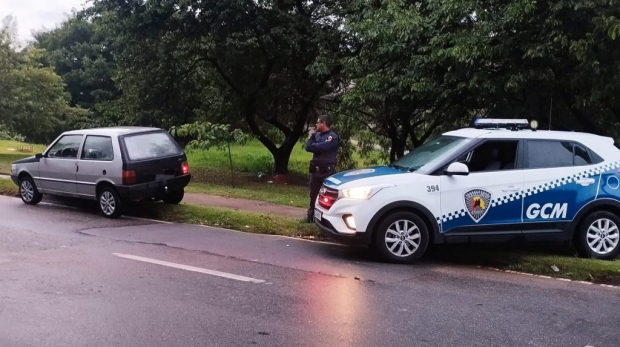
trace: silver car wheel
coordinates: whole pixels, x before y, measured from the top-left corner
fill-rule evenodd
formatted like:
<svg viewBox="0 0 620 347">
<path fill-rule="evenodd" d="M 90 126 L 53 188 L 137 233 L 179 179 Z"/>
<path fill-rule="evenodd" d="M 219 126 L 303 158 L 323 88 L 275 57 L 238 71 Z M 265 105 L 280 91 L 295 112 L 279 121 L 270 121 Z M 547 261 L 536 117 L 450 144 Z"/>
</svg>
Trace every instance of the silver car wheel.
<svg viewBox="0 0 620 347">
<path fill-rule="evenodd" d="M 116 202 L 114 196 L 111 192 L 107 191 L 105 191 L 101 194 L 100 199 L 100 206 L 103 213 L 107 215 L 111 215 L 115 212 L 116 208 Z"/>
<path fill-rule="evenodd" d="M 407 257 L 413 255 L 420 245 L 421 239 L 421 232 L 417 225 L 411 221 L 407 220 L 398 220 L 389 227 L 385 235 L 385 243 L 389 252 L 398 257 Z"/>
<path fill-rule="evenodd" d="M 605 218 L 601 218 L 593 222 L 588 229 L 587 234 L 587 242 L 591 250 L 596 253 L 601 255 L 605 255 L 615 250 L 618 245 L 620 236 L 620 232 L 617 225 L 609 219 Z"/>
<path fill-rule="evenodd" d="M 34 188 L 30 182 L 31 181 L 25 180 L 21 182 L 20 189 L 21 187 L 20 192 L 22 197 L 24 201 L 29 202 L 33 201 L 34 195 Z"/>
</svg>

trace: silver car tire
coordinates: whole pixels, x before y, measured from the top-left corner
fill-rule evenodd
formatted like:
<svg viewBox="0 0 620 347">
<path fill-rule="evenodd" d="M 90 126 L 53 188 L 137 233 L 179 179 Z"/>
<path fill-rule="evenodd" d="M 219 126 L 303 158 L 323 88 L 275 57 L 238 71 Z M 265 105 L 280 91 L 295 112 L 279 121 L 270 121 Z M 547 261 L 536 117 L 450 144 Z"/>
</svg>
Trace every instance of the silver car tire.
<svg viewBox="0 0 620 347">
<path fill-rule="evenodd" d="M 39 192 L 33 179 L 29 176 L 23 176 L 19 181 L 19 194 L 22 200 L 26 204 L 31 205 L 35 205 L 41 202 L 43 195 Z"/>
<path fill-rule="evenodd" d="M 106 186 L 101 188 L 99 192 L 97 201 L 99 209 L 104 216 L 108 218 L 119 218 L 122 213 L 122 202 L 120 197 L 114 188 Z"/>
</svg>

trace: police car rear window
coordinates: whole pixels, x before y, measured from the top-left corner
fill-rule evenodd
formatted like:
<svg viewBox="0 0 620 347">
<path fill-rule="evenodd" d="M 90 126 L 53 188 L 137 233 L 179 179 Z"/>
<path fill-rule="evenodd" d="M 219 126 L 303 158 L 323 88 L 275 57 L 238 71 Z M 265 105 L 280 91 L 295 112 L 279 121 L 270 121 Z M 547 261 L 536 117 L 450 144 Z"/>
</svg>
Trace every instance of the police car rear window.
<svg viewBox="0 0 620 347">
<path fill-rule="evenodd" d="M 182 151 L 170 135 L 164 132 L 157 132 L 155 133 L 148 133 L 128 136 L 123 139 L 129 159 L 133 161 L 159 158 L 182 154 Z"/>
<path fill-rule="evenodd" d="M 594 163 L 587 149 L 580 145 L 569 141 L 557 141 L 535 140 L 529 140 L 526 152 L 526 168 L 532 169 L 562 167 L 589 165 Z"/>
</svg>

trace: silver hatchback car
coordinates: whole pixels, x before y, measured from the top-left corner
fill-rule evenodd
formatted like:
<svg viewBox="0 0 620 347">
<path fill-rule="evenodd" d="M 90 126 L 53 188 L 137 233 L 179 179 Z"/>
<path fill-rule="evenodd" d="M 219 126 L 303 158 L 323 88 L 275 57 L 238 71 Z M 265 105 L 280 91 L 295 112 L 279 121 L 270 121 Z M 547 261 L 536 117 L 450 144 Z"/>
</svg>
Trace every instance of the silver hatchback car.
<svg viewBox="0 0 620 347">
<path fill-rule="evenodd" d="M 96 200 L 101 211 L 106 217 L 115 218 L 121 216 L 123 203 L 129 201 L 152 200 L 162 200 L 166 203 L 177 204 L 181 202 L 184 196 L 184 190 L 191 178 L 186 155 L 179 145 L 166 131 L 156 128 L 132 127 L 115 127 L 70 131 L 62 134 L 42 153 L 13 163 L 11 178 L 19 188 L 20 195 L 24 203 L 34 205 L 41 201 L 43 194 L 66 196 Z"/>
</svg>

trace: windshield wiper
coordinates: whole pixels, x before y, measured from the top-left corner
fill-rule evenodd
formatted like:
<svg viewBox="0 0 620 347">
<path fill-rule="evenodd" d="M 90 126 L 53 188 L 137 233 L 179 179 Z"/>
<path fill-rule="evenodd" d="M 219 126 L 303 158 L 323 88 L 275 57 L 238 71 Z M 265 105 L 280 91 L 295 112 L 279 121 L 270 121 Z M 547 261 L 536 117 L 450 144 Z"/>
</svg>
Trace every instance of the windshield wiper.
<svg viewBox="0 0 620 347">
<path fill-rule="evenodd" d="M 402 171 L 410 171 L 411 169 L 411 168 L 395 164 L 390 164 L 389 167 L 392 167 L 398 169 Z"/>
<path fill-rule="evenodd" d="M 401 171 L 412 172 L 416 171 L 416 168 L 409 167 L 395 164 L 390 164 L 389 167 L 392 167 L 401 170 Z"/>
</svg>

